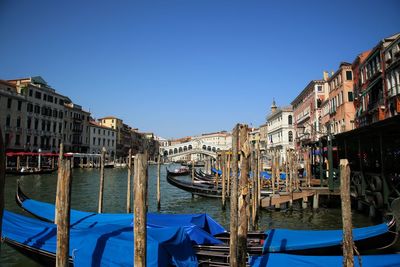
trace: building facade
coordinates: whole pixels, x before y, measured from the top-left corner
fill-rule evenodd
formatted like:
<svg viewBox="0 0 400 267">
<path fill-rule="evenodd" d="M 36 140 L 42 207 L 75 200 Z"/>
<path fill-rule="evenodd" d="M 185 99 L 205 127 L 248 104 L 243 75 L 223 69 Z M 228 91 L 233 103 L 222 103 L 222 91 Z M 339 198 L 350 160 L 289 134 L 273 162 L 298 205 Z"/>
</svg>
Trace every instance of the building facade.
<svg viewBox="0 0 400 267">
<path fill-rule="evenodd" d="M 328 98 L 328 85 L 327 81 L 329 77 L 327 72 L 324 72 L 324 79 L 320 80 L 312 80 L 292 102 L 294 123 L 294 127 L 296 134 L 296 147 L 312 142 L 317 141 L 320 136 L 320 128 L 321 106 L 324 101 Z"/>
<path fill-rule="evenodd" d="M 391 117 L 400 114 L 400 34 L 396 39 L 391 42 L 383 51 L 383 55 L 385 63 L 385 73 L 384 71 L 385 79 L 385 90 L 387 93 L 387 100 L 385 104 L 386 111 L 386 117 Z"/>
<path fill-rule="evenodd" d="M 90 148 L 89 150 L 91 154 L 100 154 L 104 146 L 105 147 L 108 158 L 112 160 L 116 154 L 116 141 L 117 133 L 115 129 L 110 128 L 103 126 L 99 123 L 95 121 L 91 120 L 89 123 L 90 141 Z"/>
<path fill-rule="evenodd" d="M 389 95 L 388 84 L 386 80 L 386 63 L 385 56 L 387 57 L 388 67 L 390 67 L 389 74 L 396 68 L 389 65 L 395 65 L 389 58 L 392 58 L 390 53 L 395 50 L 395 46 L 392 47 L 391 44 L 396 42 L 400 34 L 396 34 L 382 40 L 373 48 L 364 61 L 357 64 L 358 81 L 355 84 L 354 92 L 358 99 L 355 119 L 356 127 L 363 127 L 387 118 L 390 114 L 390 110 L 389 106 L 391 97 Z"/>
<path fill-rule="evenodd" d="M 6 81 L 0 80 L 0 126 L 2 130 L 2 135 L 5 145 L 6 150 L 18 151 L 22 151 L 27 149 L 30 144 L 30 140 L 26 140 L 26 111 L 27 103 L 26 99 L 23 95 L 19 94 L 15 85 L 15 84 Z"/>
<path fill-rule="evenodd" d="M 294 136 L 295 136 L 293 124 L 293 110 L 291 106 L 278 108 L 274 100 L 271 109 L 271 113 L 267 117 L 268 134 L 267 149 L 267 154 L 271 154 L 275 151 L 278 151 L 280 158 L 280 162 L 286 162 L 286 149 L 294 149 Z"/>
<path fill-rule="evenodd" d="M 339 68 L 328 80 L 329 96 L 328 101 L 329 121 L 325 119 L 327 109 L 325 101 L 320 105 L 321 112 L 321 131 L 324 133 L 328 133 L 328 128 L 332 134 L 336 134 L 354 129 L 354 122 L 355 110 L 353 102 L 354 98 L 353 93 L 353 78 L 352 65 L 346 62 L 342 62 L 339 67 Z M 323 117 L 325 121 L 322 121 Z"/>
<path fill-rule="evenodd" d="M 26 113 L 26 119 L 23 124 L 26 130 L 26 139 L 24 140 L 24 144 L 27 151 L 32 151 L 36 152 L 40 150 L 44 152 L 58 152 L 60 143 L 63 141 L 63 136 L 65 132 L 64 123 L 65 109 L 64 103 L 72 101 L 69 98 L 58 93 L 54 89 L 50 87 L 44 79 L 39 76 L 35 77 L 25 78 L 12 80 L 8 81 L 15 84 L 20 95 L 25 97 L 27 103 L 25 111 Z"/>
<path fill-rule="evenodd" d="M 64 125 L 65 128 L 63 140 L 64 140 L 64 146 L 66 150 L 75 153 L 89 153 L 90 147 L 90 123 L 89 125 L 90 117 L 90 113 L 83 110 L 81 106 L 70 102 L 68 103 L 64 103 L 65 108 Z"/>
</svg>

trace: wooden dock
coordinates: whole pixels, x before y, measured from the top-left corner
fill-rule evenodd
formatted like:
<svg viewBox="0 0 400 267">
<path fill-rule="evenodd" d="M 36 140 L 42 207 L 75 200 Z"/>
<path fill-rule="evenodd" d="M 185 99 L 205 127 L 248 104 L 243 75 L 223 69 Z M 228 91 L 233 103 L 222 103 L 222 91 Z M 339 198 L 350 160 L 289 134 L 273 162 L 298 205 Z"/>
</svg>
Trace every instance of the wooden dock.
<svg viewBox="0 0 400 267">
<path fill-rule="evenodd" d="M 303 208 L 306 208 L 308 206 L 309 198 L 313 196 L 313 208 L 319 208 L 319 196 L 323 195 L 327 196 L 328 195 L 336 195 L 336 196 L 340 195 L 340 191 L 338 189 L 334 191 L 330 191 L 327 187 L 301 187 L 300 190 L 301 191 L 289 193 L 285 192 L 281 192 L 268 196 L 261 198 L 261 204 L 262 208 L 278 208 L 292 206 L 293 202 L 298 201 L 302 201 Z"/>
</svg>

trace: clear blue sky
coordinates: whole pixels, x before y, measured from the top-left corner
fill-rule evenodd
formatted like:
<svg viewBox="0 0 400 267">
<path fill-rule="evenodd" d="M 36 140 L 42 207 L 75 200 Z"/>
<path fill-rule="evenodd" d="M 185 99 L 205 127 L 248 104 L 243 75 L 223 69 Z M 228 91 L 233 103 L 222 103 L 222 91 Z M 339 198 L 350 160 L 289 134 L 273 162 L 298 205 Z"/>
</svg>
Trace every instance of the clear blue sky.
<svg viewBox="0 0 400 267">
<path fill-rule="evenodd" d="M 352 62 L 357 54 L 376 45 L 380 39 L 400 31 L 399 13 L 400 0 L 374 1 L 230 1 L 206 0 L 153 1 L 62 1 L 0 0 L 0 80 L 40 75 L 57 90 L 88 110 L 97 118 L 108 115 L 120 117 L 127 123 L 144 131 L 152 131 L 164 137 L 177 137 L 221 130 L 231 130 L 236 122 L 245 122 L 254 126 L 263 124 L 274 96 L 278 105 L 288 105 L 310 80 L 321 78 L 323 70 L 335 70 L 341 61 Z"/>
</svg>

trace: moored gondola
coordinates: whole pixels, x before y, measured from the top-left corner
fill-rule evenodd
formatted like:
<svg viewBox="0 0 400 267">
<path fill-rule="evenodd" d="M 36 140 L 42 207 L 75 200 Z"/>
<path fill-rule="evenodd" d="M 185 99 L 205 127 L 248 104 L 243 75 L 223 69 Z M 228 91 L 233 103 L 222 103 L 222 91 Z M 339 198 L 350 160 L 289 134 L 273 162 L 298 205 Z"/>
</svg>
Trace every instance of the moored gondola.
<svg viewBox="0 0 400 267">
<path fill-rule="evenodd" d="M 190 169 L 186 167 L 181 167 L 177 169 L 175 169 L 172 171 L 167 168 L 166 167 L 167 175 L 174 176 L 185 176 L 190 175 Z"/>
<path fill-rule="evenodd" d="M 58 169 L 47 169 L 29 168 L 22 168 L 18 170 L 16 169 L 6 169 L 6 174 L 16 175 L 20 176 L 31 175 L 35 175 L 48 174 L 52 173 Z"/>
<path fill-rule="evenodd" d="M 215 185 L 207 184 L 206 183 L 200 184 L 194 184 L 191 182 L 185 181 L 178 179 L 171 175 L 167 174 L 167 182 L 172 185 L 183 190 L 193 194 L 205 197 L 214 198 L 221 198 L 222 193 L 222 189 L 219 187 L 215 187 Z"/>
</svg>

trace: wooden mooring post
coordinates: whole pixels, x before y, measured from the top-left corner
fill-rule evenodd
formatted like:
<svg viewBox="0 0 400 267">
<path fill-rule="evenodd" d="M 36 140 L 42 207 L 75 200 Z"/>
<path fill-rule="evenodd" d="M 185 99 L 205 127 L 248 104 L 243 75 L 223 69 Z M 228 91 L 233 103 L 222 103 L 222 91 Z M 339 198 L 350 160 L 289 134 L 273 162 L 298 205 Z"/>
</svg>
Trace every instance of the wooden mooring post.
<svg viewBox="0 0 400 267">
<path fill-rule="evenodd" d="M 251 205 L 252 203 L 252 230 L 255 230 L 257 225 L 258 201 L 257 196 L 258 198 L 258 167 L 257 160 L 258 162 L 257 156 L 257 152 L 254 146 L 256 145 L 252 146 L 251 157 L 252 180 L 252 188 L 251 192 L 252 198 Z"/>
<path fill-rule="evenodd" d="M 1 127 L 0 128 L 0 236 L 2 236 L 2 223 L 4 208 L 5 197 L 4 193 L 5 181 L 6 161 L 5 149 Z"/>
<path fill-rule="evenodd" d="M 129 149 L 128 155 L 127 172 L 128 170 L 127 181 L 127 203 L 126 210 L 127 208 L 127 213 L 131 213 L 131 190 L 132 186 L 131 186 L 132 168 L 132 149 Z"/>
<path fill-rule="evenodd" d="M 340 159 L 340 183 L 341 188 L 340 192 L 341 196 L 342 218 L 343 226 L 343 266 L 350 267 L 354 266 L 354 261 L 352 229 L 351 203 L 350 194 L 350 168 L 347 159 Z"/>
<path fill-rule="evenodd" d="M 246 266 L 247 258 L 247 245 L 248 223 L 248 200 L 249 188 L 248 181 L 249 167 L 249 163 L 250 149 L 248 139 L 248 125 L 241 125 L 239 137 L 240 143 L 241 166 L 240 175 L 239 215 L 238 234 L 238 266 Z"/>
<path fill-rule="evenodd" d="M 99 190 L 98 209 L 98 213 L 102 213 L 103 211 L 103 202 L 104 184 L 104 174 L 105 156 L 106 149 L 103 147 L 101 152 L 100 167 L 100 186 Z"/>
<path fill-rule="evenodd" d="M 64 158 L 64 154 L 63 143 L 61 143 L 59 149 L 58 165 L 58 169 L 60 167 Z M 58 197 L 57 197 L 60 193 L 59 191 L 61 187 L 61 180 L 59 175 L 58 174 L 57 182 L 56 195 L 56 199 L 55 203 L 56 207 L 59 205 L 58 202 Z M 55 212 L 55 216 L 54 221 L 57 225 L 57 212 Z"/>
<path fill-rule="evenodd" d="M 160 165 L 161 157 L 159 152 L 157 162 L 157 209 L 160 210 L 161 208 L 161 199 L 160 182 Z"/>
<path fill-rule="evenodd" d="M 69 249 L 70 217 L 71 188 L 72 181 L 71 174 L 71 161 L 68 159 L 60 159 L 58 170 L 58 185 L 61 187 L 57 190 L 56 203 L 57 233 L 56 256 L 56 267 L 65 267 L 69 266 Z"/>
<path fill-rule="evenodd" d="M 226 188 L 227 186 L 226 192 L 227 196 L 230 196 L 230 191 L 231 177 L 230 179 L 231 175 L 231 156 L 232 158 L 231 153 L 232 155 L 231 151 L 228 151 L 227 156 L 227 172 L 226 176 L 227 178 L 227 183 Z"/>
<path fill-rule="evenodd" d="M 134 161 L 135 170 L 134 173 L 134 240 L 134 266 L 141 267 L 146 267 L 147 229 L 147 190 L 148 184 L 147 157 L 147 153 L 143 154 L 137 154 Z"/>
<path fill-rule="evenodd" d="M 237 245 L 238 237 L 238 153 L 239 131 L 239 123 L 233 128 L 232 139 L 232 176 L 230 200 L 230 255 L 229 253 L 230 259 L 230 267 L 238 267 L 238 249 Z"/>
<path fill-rule="evenodd" d="M 221 166 L 222 174 L 222 210 L 225 210 L 226 208 L 226 169 L 227 171 L 226 164 L 226 154 L 223 150 L 222 154 L 221 152 L 222 162 Z"/>
</svg>

